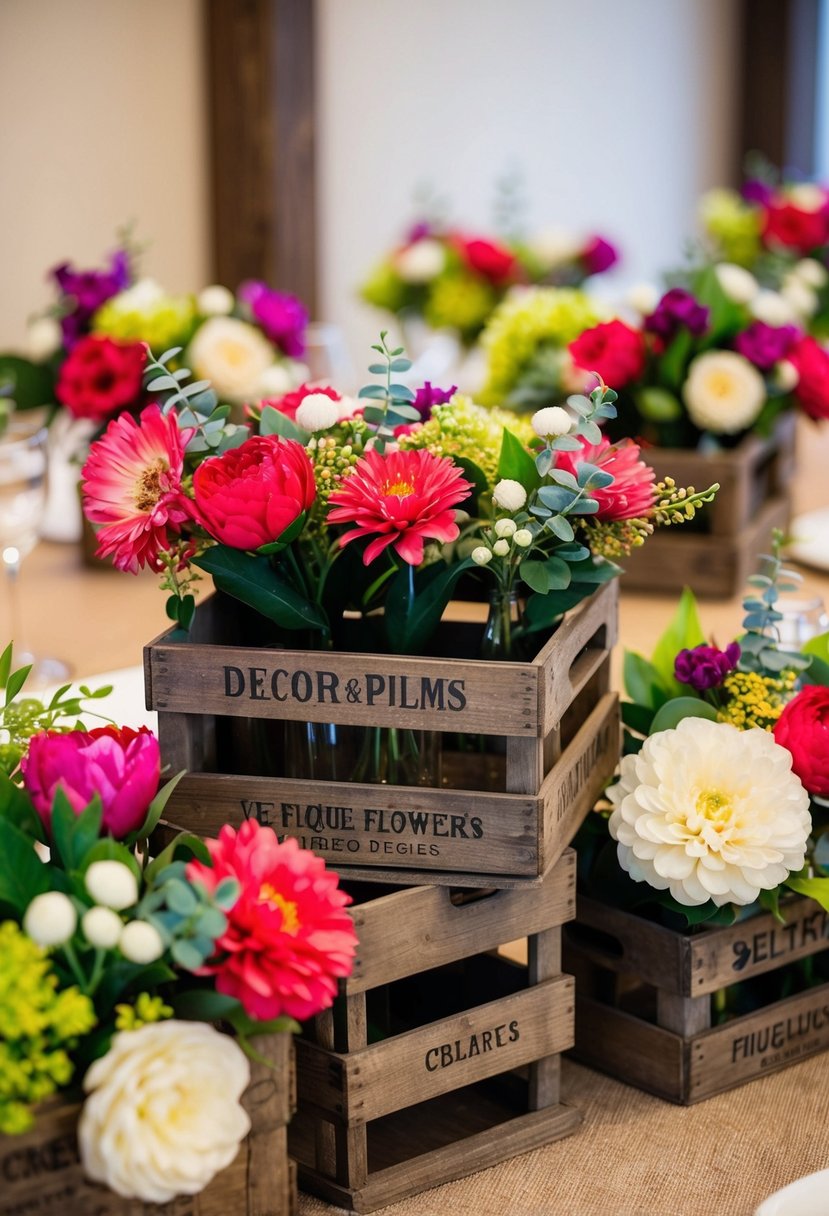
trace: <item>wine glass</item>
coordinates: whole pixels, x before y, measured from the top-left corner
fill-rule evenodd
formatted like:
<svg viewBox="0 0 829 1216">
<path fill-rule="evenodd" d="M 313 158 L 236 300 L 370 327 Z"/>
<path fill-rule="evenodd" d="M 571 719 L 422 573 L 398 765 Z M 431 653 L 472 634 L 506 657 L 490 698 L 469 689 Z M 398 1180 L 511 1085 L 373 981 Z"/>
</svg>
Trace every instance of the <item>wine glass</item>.
<svg viewBox="0 0 829 1216">
<path fill-rule="evenodd" d="M 22 641 L 23 626 L 18 593 L 18 580 L 22 561 L 36 547 L 46 502 L 48 455 L 48 434 L 42 414 L 19 412 L 12 414 L 0 437 L 0 554 L 5 572 L 8 597 L 11 639 L 15 644 L 14 661 L 17 666 L 31 664 L 32 668 L 27 684 L 31 688 L 42 687 L 65 678 L 69 673 L 68 665 L 57 659 L 33 654 Z"/>
</svg>

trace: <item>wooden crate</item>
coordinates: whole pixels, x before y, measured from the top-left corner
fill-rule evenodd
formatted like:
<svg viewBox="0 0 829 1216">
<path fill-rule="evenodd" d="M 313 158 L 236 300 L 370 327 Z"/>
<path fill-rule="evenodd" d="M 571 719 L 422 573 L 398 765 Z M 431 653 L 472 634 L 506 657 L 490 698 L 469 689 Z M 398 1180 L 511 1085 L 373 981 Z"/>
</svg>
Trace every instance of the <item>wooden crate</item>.
<svg viewBox="0 0 829 1216">
<path fill-rule="evenodd" d="M 758 555 L 769 551 L 772 529 L 787 527 L 791 510 L 791 486 L 795 465 L 795 416 L 791 412 L 779 417 L 774 432 L 767 440 L 748 435 L 735 449 L 706 455 L 678 449 L 648 448 L 646 460 L 654 467 L 658 480 L 671 475 L 678 485 L 693 485 L 698 491 L 718 481 L 720 489 L 715 499 L 700 512 L 694 524 L 657 531 L 642 548 L 623 561 L 625 590 L 675 594 L 688 584 L 700 598 L 731 598 L 743 592 L 748 577 L 756 571 Z"/>
<path fill-rule="evenodd" d="M 573 1133 L 583 1119 L 578 1111 L 559 1103 L 560 1053 L 573 1043 L 573 980 L 561 972 L 561 924 L 574 915 L 575 854 L 569 849 L 539 887 L 496 891 L 419 887 L 400 889 L 354 885 L 352 914 L 359 941 L 355 971 L 342 984 L 334 1009 L 317 1018 L 297 1047 L 298 1108 L 289 1139 L 301 1186 L 337 1205 L 364 1213 Z M 519 936 L 528 938 L 528 966 L 521 966 L 496 953 L 497 946 Z"/>
<path fill-rule="evenodd" d="M 287 1156 L 287 1126 L 296 1103 L 294 1045 L 290 1034 L 259 1037 L 255 1045 L 270 1064 L 251 1061 L 251 1082 L 242 1100 L 253 1125 L 236 1158 L 197 1196 L 182 1196 L 162 1206 L 124 1199 L 106 1188 L 86 1180 L 79 1157 L 75 1133 L 81 1105 L 62 1099 L 52 1099 L 40 1109 L 34 1130 L 20 1136 L 3 1136 L 0 1145 L 0 1175 L 4 1182 L 0 1204 L 2 1216 L 140 1216 L 230 1216 L 294 1216 L 296 1209 L 296 1167 Z"/>
<path fill-rule="evenodd" d="M 238 606 L 216 595 L 199 607 L 193 639 L 182 643 L 167 633 L 145 648 L 146 706 L 158 711 L 163 760 L 173 770 L 189 770 L 169 801 L 169 818 L 201 835 L 215 835 L 222 825 L 254 817 L 315 851 L 336 868 L 377 881 L 502 887 L 539 880 L 557 860 L 614 771 L 619 752 L 618 701 L 609 690 L 611 648 L 616 638 L 617 589 L 613 581 L 571 611 L 530 663 L 494 662 L 440 655 L 478 654 L 482 623 L 444 622 L 433 658 L 240 646 Z M 272 775 L 253 775 L 244 754 L 245 735 L 260 721 L 283 722 L 291 719 L 440 732 L 449 743 L 458 736 L 493 736 L 505 752 L 503 788 L 495 791 L 482 788 L 482 759 L 474 755 L 459 756 L 462 788 L 400 786 L 287 778 L 275 751 Z M 236 730 L 235 743 L 221 755 L 228 725 Z"/>
<path fill-rule="evenodd" d="M 565 931 L 564 960 L 577 979 L 576 1056 L 584 1062 L 665 1099 L 687 1105 L 765 1075 L 829 1047 L 829 983 L 820 983 L 716 1024 L 715 1012 L 723 989 L 750 983 L 762 991 L 764 976 L 779 989 L 775 973 L 788 964 L 807 959 L 829 963 L 829 914 L 811 900 L 794 896 L 784 904 L 786 923 L 782 926 L 771 914 L 759 913 L 731 926 L 682 933 L 579 896 L 577 921 Z"/>
</svg>

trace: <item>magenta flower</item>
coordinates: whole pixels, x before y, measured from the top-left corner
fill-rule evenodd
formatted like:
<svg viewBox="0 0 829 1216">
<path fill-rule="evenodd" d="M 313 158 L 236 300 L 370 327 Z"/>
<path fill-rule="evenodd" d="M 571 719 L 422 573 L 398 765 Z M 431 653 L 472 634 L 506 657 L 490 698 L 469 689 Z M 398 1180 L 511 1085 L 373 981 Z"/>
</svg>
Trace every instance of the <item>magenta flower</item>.
<svg viewBox="0 0 829 1216">
<path fill-rule="evenodd" d="M 768 371 L 780 360 L 784 358 L 802 335 L 796 326 L 790 325 L 775 327 L 760 321 L 754 321 L 747 329 L 736 335 L 734 345 L 736 351 L 762 371 Z"/>
<path fill-rule="evenodd" d="M 619 252 L 610 242 L 598 235 L 591 237 L 581 255 L 587 276 L 605 272 L 619 261 Z"/>
<path fill-rule="evenodd" d="M 64 346 L 68 350 L 89 331 L 93 315 L 106 301 L 126 288 L 131 283 L 131 273 L 128 252 L 119 249 L 111 256 L 109 270 L 76 271 L 69 262 L 58 265 L 50 273 L 70 309 L 61 319 Z"/>
<path fill-rule="evenodd" d="M 733 641 L 723 652 L 716 647 L 703 644 L 693 648 L 680 651 L 675 658 L 674 677 L 681 683 L 688 684 L 700 693 L 721 685 L 728 674 L 736 668 L 741 652 L 739 644 Z"/>
<path fill-rule="evenodd" d="M 127 727 L 106 726 L 89 731 L 43 732 L 31 738 L 28 752 L 21 763 L 23 782 L 37 812 L 48 831 L 50 827 L 52 806 L 56 791 L 60 788 L 78 815 L 89 803 L 96 793 L 100 796 L 103 807 L 102 831 L 120 839 L 139 828 L 145 819 L 149 805 L 157 791 L 160 775 L 160 753 L 158 741 L 146 726 L 137 731 Z"/>
<path fill-rule="evenodd" d="M 694 336 L 700 336 L 705 330 L 708 323 L 709 310 L 698 302 L 692 294 L 683 288 L 672 288 L 663 295 L 655 310 L 644 322 L 644 329 L 660 336 L 668 343 L 680 329 L 685 328 Z"/>
<path fill-rule="evenodd" d="M 422 420 L 426 420 L 430 415 L 431 411 L 434 406 L 448 403 L 457 390 L 456 384 L 445 390 L 433 385 L 427 380 L 423 386 L 418 389 L 412 404 L 419 411 Z"/>
<path fill-rule="evenodd" d="M 251 280 L 241 284 L 237 296 L 250 307 L 252 316 L 267 337 L 289 358 L 300 358 L 305 352 L 305 331 L 308 321 L 308 312 L 297 297 L 270 289 L 264 282 Z"/>
</svg>

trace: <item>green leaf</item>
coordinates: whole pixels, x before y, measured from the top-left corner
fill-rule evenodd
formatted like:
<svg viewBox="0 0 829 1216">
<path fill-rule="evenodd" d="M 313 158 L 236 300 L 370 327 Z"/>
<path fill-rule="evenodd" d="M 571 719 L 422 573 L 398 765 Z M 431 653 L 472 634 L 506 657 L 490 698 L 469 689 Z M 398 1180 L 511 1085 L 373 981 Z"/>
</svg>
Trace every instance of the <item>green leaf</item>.
<svg viewBox="0 0 829 1216">
<path fill-rule="evenodd" d="M 183 991 L 176 991 L 170 1001 L 179 1019 L 215 1022 L 226 1020 L 242 1008 L 238 999 L 217 992 L 209 988 L 197 988 Z"/>
<path fill-rule="evenodd" d="M 4 771 L 0 768 L 0 817 L 9 822 L 33 840 L 44 840 L 45 836 L 42 822 L 33 807 L 30 799 L 23 789 L 16 785 Z M 0 858 L 0 866 L 2 866 L 2 858 Z"/>
<path fill-rule="evenodd" d="M 540 479 L 534 459 L 524 446 L 506 427 L 502 435 L 502 441 L 497 472 L 497 480 L 508 479 L 517 481 L 523 486 L 528 495 L 540 485 Z"/>
<path fill-rule="evenodd" d="M 717 711 L 708 703 L 698 698 L 687 696 L 671 698 L 659 708 L 653 719 L 649 734 L 664 730 L 674 729 L 682 719 L 689 717 L 696 717 L 717 721 Z"/>
<path fill-rule="evenodd" d="M 13 642 L 10 642 L 6 647 L 0 656 L 0 688 L 5 688 L 8 681 L 11 669 L 13 646 Z"/>
<path fill-rule="evenodd" d="M 76 813 L 62 789 L 58 787 L 53 798 L 50 828 L 52 846 L 56 857 L 66 870 L 78 869 L 83 863 L 89 852 L 100 837 L 103 808 L 100 797 L 96 795 L 87 807 L 81 813 Z"/>
<path fill-rule="evenodd" d="M 546 595 L 532 594 L 527 601 L 525 611 L 525 634 L 549 629 L 565 613 L 595 592 L 595 586 L 573 582 L 567 589 L 559 591 L 550 591 Z"/>
<path fill-rule="evenodd" d="M 654 386 L 643 388 L 634 395 L 636 406 L 642 417 L 657 423 L 672 422 L 682 417 L 683 410 L 680 402 L 674 394 L 666 389 Z"/>
<path fill-rule="evenodd" d="M 785 880 L 785 885 L 797 893 L 808 897 L 816 901 L 829 912 L 829 878 L 806 878 L 790 877 Z"/>
<path fill-rule="evenodd" d="M 174 912 L 186 917 L 191 915 L 196 909 L 198 905 L 198 899 L 193 889 L 186 882 L 179 880 L 171 880 L 165 884 L 165 895 L 167 906 Z"/>
<path fill-rule="evenodd" d="M 625 726 L 638 733 L 646 736 L 651 733 L 651 725 L 655 716 L 653 710 L 645 706 L 636 704 L 630 701 L 622 701 L 620 706 L 622 722 Z"/>
<path fill-rule="evenodd" d="M 570 565 L 553 555 L 543 561 L 537 561 L 530 559 L 524 560 L 519 567 L 519 574 L 523 581 L 534 591 L 542 595 L 546 595 L 551 591 L 565 590 L 569 586 L 572 580 Z"/>
<path fill-rule="evenodd" d="M 568 543 L 573 541 L 575 534 L 572 526 L 563 515 L 553 515 L 545 522 L 545 527 L 561 540 Z"/>
<path fill-rule="evenodd" d="M 178 977 L 169 965 L 160 961 L 148 965 L 121 960 L 117 960 L 108 964 L 95 998 L 96 1009 L 109 1012 L 123 994 L 133 987 L 152 992 L 160 985 L 174 980 Z"/>
<path fill-rule="evenodd" d="M 141 870 L 133 851 L 124 844 L 111 838 L 104 838 L 97 841 L 84 855 L 82 867 L 85 872 L 95 861 L 104 860 L 114 860 L 126 865 L 140 882 L 141 876 Z"/>
<path fill-rule="evenodd" d="M 680 696 L 687 694 L 687 687 L 676 680 L 674 674 L 674 664 L 676 656 L 682 649 L 691 649 L 705 642 L 705 638 L 699 618 L 696 600 L 691 590 L 686 587 L 682 593 L 674 615 L 655 646 L 651 659 L 653 666 L 658 673 L 669 695 Z"/>
<path fill-rule="evenodd" d="M 20 919 L 34 897 L 50 889 L 52 885 L 48 867 L 41 862 L 34 849 L 32 839 L 9 821 L 0 819 L 0 904 L 9 907 Z"/>
<path fill-rule="evenodd" d="M 476 567 L 470 557 L 463 561 L 447 566 L 439 561 L 416 572 L 405 566 L 390 582 L 385 600 L 385 623 L 386 635 L 391 651 L 398 654 L 422 654 L 437 627 L 459 579 L 468 570 Z M 413 586 L 414 596 L 410 594 Z"/>
<path fill-rule="evenodd" d="M 130 843 L 147 838 L 157 825 L 166 806 L 173 792 L 180 781 L 185 776 L 186 770 L 181 770 L 178 774 L 167 782 L 159 789 L 149 805 L 145 818 L 140 828 L 130 836 Z"/>
<path fill-rule="evenodd" d="M 596 558 L 591 556 L 581 561 L 568 563 L 570 567 L 572 582 L 592 584 L 599 586 L 611 581 L 622 573 L 622 569 L 607 558 Z"/>
<path fill-rule="evenodd" d="M 18 410 L 25 410 L 54 404 L 56 400 L 55 392 L 56 376 L 52 363 L 38 363 L 12 354 L 1 354 L 0 359 L 0 383 L 11 379 L 12 387 L 11 396 Z"/>
<path fill-rule="evenodd" d="M 173 959 L 178 965 L 191 972 L 198 970 L 204 964 L 204 955 L 191 941 L 180 939 L 173 942 L 171 948 L 171 954 Z"/>
<path fill-rule="evenodd" d="M 358 399 L 386 400 L 387 394 L 384 386 L 376 385 L 368 385 L 361 388 L 358 393 Z"/>
<path fill-rule="evenodd" d="M 478 514 L 478 501 L 481 495 L 486 494 L 489 489 L 489 484 L 486 476 L 481 467 L 469 458 L 452 454 L 452 461 L 462 470 L 467 480 L 471 483 L 473 488 L 470 497 L 461 504 L 463 510 L 474 516 Z"/>
<path fill-rule="evenodd" d="M 262 411 L 259 427 L 259 433 L 263 436 L 277 435 L 286 438 L 294 439 L 304 444 L 307 437 L 306 433 L 294 422 L 283 413 L 272 406 L 265 406 Z"/>
<path fill-rule="evenodd" d="M 651 662 L 635 652 L 625 650 L 623 662 L 623 679 L 625 690 L 630 699 L 638 704 L 657 710 L 671 697 L 671 690 L 667 688 L 660 674 Z"/>
<path fill-rule="evenodd" d="M 13 701 L 22 688 L 31 670 L 31 663 L 11 673 L 8 678 L 6 683 L 5 704 L 7 706 Z"/>
<path fill-rule="evenodd" d="M 323 629 L 328 623 L 320 607 L 301 596 L 282 580 L 265 557 L 250 554 L 217 544 L 192 560 L 195 565 L 212 575 L 217 588 L 253 608 L 264 616 L 286 629 Z"/>
<path fill-rule="evenodd" d="M 144 872 L 146 884 L 152 884 L 161 876 L 163 871 L 181 855 L 187 860 L 194 858 L 209 866 L 210 854 L 203 840 L 199 837 L 191 833 L 182 832 L 171 841 L 147 866 Z"/>
<path fill-rule="evenodd" d="M 825 687 L 829 686 L 829 663 L 813 654 L 811 657 L 809 667 L 801 675 L 800 679 L 803 684 L 824 686 Z"/>
</svg>

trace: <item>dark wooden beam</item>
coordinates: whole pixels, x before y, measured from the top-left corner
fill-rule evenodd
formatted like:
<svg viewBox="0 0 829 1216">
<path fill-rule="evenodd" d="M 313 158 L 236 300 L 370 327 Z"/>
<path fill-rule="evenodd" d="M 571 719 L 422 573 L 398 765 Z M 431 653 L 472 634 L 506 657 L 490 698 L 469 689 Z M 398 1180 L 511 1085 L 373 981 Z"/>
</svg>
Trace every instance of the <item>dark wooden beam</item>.
<svg viewBox="0 0 829 1216">
<path fill-rule="evenodd" d="M 206 0 L 206 15 L 211 197 L 212 262 L 215 279 L 233 288 L 246 277 L 263 278 L 273 287 L 299 294 L 314 316 L 316 309 L 316 228 L 313 0 Z"/>
</svg>

